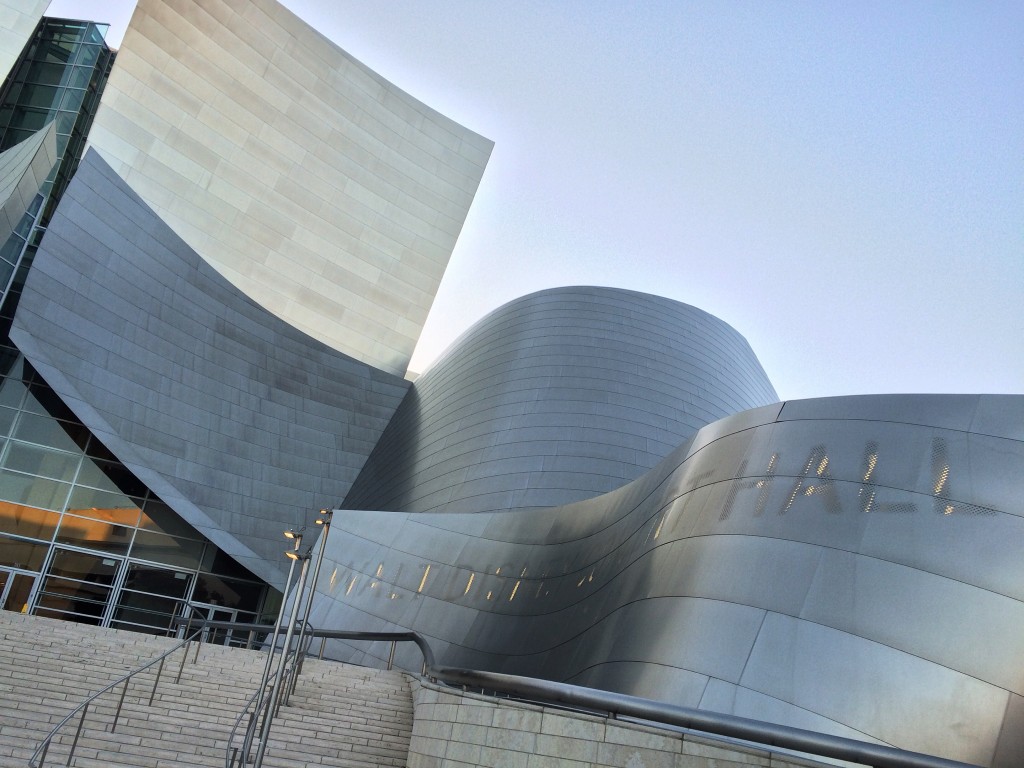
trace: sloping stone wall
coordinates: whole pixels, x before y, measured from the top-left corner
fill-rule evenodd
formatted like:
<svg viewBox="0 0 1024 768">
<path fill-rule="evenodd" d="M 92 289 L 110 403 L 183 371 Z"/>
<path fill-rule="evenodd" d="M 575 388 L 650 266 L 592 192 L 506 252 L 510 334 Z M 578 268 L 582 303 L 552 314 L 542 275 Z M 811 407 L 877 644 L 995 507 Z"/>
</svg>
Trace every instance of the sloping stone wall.
<svg viewBox="0 0 1024 768">
<path fill-rule="evenodd" d="M 747 765 L 763 768 L 798 768 L 823 764 L 771 752 L 604 718 L 456 691 L 421 681 L 413 682 L 414 721 L 407 768 L 462 768 L 466 766 L 491 766 L 495 768 L 658 768 L 740 768 Z"/>
</svg>

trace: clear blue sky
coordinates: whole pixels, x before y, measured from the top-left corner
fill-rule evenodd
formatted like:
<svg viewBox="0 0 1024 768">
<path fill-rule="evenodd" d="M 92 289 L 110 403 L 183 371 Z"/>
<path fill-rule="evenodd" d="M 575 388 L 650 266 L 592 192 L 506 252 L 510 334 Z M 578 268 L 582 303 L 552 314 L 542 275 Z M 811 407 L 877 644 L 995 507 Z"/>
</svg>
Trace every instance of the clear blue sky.
<svg viewBox="0 0 1024 768">
<path fill-rule="evenodd" d="M 357 2 L 350 0 L 286 0 L 286 5 L 374 70 L 431 106 L 497 142 L 495 150 L 421 340 L 412 368 L 422 370 L 454 338 L 488 311 L 522 294 L 558 284 L 615 285 L 668 296 L 717 314 L 746 336 L 783 398 L 886 392 L 1024 392 L 1024 4 L 1017 2 L 646 2 L 492 0 Z M 133 0 L 54 0 L 48 13 L 113 22 L 111 42 L 118 43 Z"/>
</svg>

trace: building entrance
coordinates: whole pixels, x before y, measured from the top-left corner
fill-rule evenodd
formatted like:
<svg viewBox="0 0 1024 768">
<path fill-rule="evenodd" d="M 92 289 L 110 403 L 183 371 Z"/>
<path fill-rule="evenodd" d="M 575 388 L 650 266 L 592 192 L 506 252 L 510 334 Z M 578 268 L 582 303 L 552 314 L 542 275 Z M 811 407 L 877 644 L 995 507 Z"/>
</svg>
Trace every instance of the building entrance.
<svg viewBox="0 0 1024 768">
<path fill-rule="evenodd" d="M 213 621 L 236 623 L 239 611 L 216 605 L 197 603 L 190 603 L 187 607 L 186 616 Z M 211 642 L 217 644 L 244 646 L 248 638 L 248 633 L 240 633 L 224 629 L 208 628 L 203 631 L 204 642 Z"/>
<path fill-rule="evenodd" d="M 15 610 L 26 609 L 37 615 L 142 632 L 172 635 L 178 631 L 172 619 L 191 616 L 230 623 L 239 621 L 239 610 L 211 604 L 189 602 L 195 590 L 196 574 L 191 571 L 74 547 L 54 546 L 40 575 L 4 569 L 0 597 Z M 219 629 L 204 633 L 204 641 L 221 644 L 245 644 L 248 634 Z M 251 621 L 251 615 L 246 614 L 242 620 Z M 33 590 L 37 578 L 40 585 Z"/>
<path fill-rule="evenodd" d="M 124 562 L 123 558 L 63 547 L 54 547 L 41 579 L 41 584 L 35 596 L 33 611 L 36 615 L 51 617 L 98 625 L 107 624 L 112 603 L 111 598 L 114 586 Z"/>
<path fill-rule="evenodd" d="M 29 601 L 35 584 L 37 574 L 29 571 L 23 571 L 18 569 L 0 568 L 0 609 L 27 613 Z"/>
</svg>

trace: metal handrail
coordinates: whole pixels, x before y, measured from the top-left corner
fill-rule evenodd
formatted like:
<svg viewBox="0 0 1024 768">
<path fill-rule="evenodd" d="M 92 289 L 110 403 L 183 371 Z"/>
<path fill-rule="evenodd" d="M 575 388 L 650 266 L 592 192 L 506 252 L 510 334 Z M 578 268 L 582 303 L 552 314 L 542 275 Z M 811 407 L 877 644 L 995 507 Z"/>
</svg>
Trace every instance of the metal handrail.
<svg viewBox="0 0 1024 768">
<path fill-rule="evenodd" d="M 124 685 L 110 730 L 112 733 L 116 728 L 127 691 L 129 681 L 136 675 L 147 670 L 153 666 L 159 664 L 157 673 L 149 700 L 151 706 L 155 696 L 162 672 L 164 660 L 178 650 L 189 645 L 202 632 L 201 628 L 167 651 L 138 668 L 131 671 L 94 693 L 73 709 L 59 722 L 48 733 L 35 749 L 28 762 L 29 768 L 43 768 L 49 747 L 56 734 L 81 711 L 81 715 L 68 757 L 67 765 L 70 765 L 81 734 L 89 707 L 98 697 L 122 684 Z M 180 680 L 180 670 L 177 678 Z M 184 655 L 188 653 L 187 648 Z"/>
<path fill-rule="evenodd" d="M 590 710 L 662 724 L 828 758 L 843 760 L 877 768 L 980 768 L 971 764 L 884 745 L 705 710 L 700 710 L 628 695 L 535 678 L 458 668 L 437 666 L 432 650 L 424 637 L 416 632 L 371 632 L 310 629 L 309 638 L 369 641 L 414 642 L 423 654 L 422 675 L 439 682 L 460 687 L 472 686 L 482 691 L 508 694 L 541 703 Z M 198 621 L 205 626 L 241 629 L 266 629 L 266 625 L 249 625 L 226 622 Z"/>
<path fill-rule="evenodd" d="M 235 763 L 235 757 L 238 749 L 232 747 L 239 727 L 246 714 L 255 702 L 260 693 L 258 688 L 247 701 L 238 715 L 227 737 L 225 756 L 225 768 L 231 768 Z M 254 712 L 247 727 L 246 739 L 245 744 L 248 744 L 248 739 L 250 732 L 255 730 L 258 713 Z M 271 680 L 277 675 L 276 671 L 269 676 Z"/>
<path fill-rule="evenodd" d="M 759 744 L 858 763 L 876 768 L 980 768 L 971 764 L 893 747 L 725 714 L 679 706 L 628 695 L 521 676 L 448 667 L 433 667 L 428 674 L 442 682 L 527 697 L 539 703 L 550 703 L 592 710 L 675 726 Z"/>
<path fill-rule="evenodd" d="M 633 696 L 534 678 L 506 674 L 437 666 L 431 648 L 425 639 L 417 632 L 370 632 L 314 630 L 310 637 L 364 641 L 389 640 L 393 642 L 415 642 L 423 654 L 423 675 L 444 683 L 459 686 L 468 686 L 528 698 L 538 702 L 599 711 L 751 742 L 881 768 L 979 768 L 967 763 L 883 745 L 721 713 L 679 706 Z"/>
</svg>

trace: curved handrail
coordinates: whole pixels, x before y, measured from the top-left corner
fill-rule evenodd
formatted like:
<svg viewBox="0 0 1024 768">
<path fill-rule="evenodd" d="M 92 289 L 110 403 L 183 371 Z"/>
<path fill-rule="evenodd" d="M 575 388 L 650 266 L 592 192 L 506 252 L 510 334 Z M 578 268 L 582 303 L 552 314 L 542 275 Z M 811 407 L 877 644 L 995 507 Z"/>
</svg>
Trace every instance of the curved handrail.
<svg viewBox="0 0 1024 768">
<path fill-rule="evenodd" d="M 605 691 L 551 681 L 506 674 L 447 667 L 430 669 L 430 674 L 442 682 L 529 697 L 534 701 L 602 711 L 771 746 L 883 768 L 980 768 L 966 763 L 878 744 L 705 710 L 700 710 L 613 692 Z"/>
<path fill-rule="evenodd" d="M 45 762 L 45 757 L 51 743 L 56 734 L 81 711 L 81 717 L 74 741 L 68 759 L 69 765 L 79 738 L 89 706 L 100 696 L 124 683 L 125 687 L 121 699 L 122 703 L 127 689 L 128 681 L 136 675 L 159 663 L 160 669 L 157 675 L 156 683 L 158 683 L 164 660 L 178 650 L 186 646 L 201 633 L 202 627 L 191 635 L 187 637 L 170 649 L 140 667 L 129 672 L 91 695 L 68 713 L 65 717 L 54 726 L 39 744 L 29 758 L 28 765 L 32 768 L 42 768 Z M 120 714 L 120 703 L 111 729 L 115 728 Z M 156 684 L 154 684 L 154 695 L 156 690 Z"/>
<path fill-rule="evenodd" d="M 980 768 L 967 763 L 879 744 L 705 710 L 700 710 L 628 695 L 535 678 L 458 668 L 437 666 L 432 650 L 424 637 L 416 632 L 370 632 L 335 630 L 311 630 L 310 637 L 364 641 L 415 642 L 423 654 L 425 676 L 446 684 L 466 686 L 528 698 L 534 701 L 609 713 L 764 745 L 881 768 Z M 250 625 L 232 625 L 247 630 Z"/>
<path fill-rule="evenodd" d="M 227 736 L 225 756 L 225 768 L 231 768 L 233 763 L 232 748 L 239 727 L 243 719 L 260 694 L 260 690 L 257 688 L 246 702 L 235 721 Z M 275 670 L 269 677 L 268 683 L 276 677 L 277 673 Z M 252 727 L 252 723 L 247 728 L 247 732 Z"/>
</svg>

